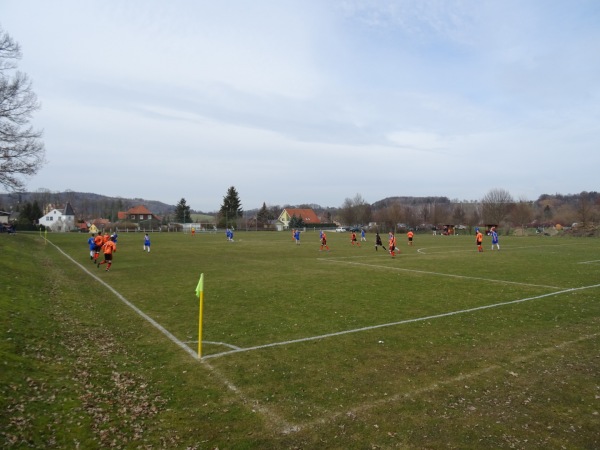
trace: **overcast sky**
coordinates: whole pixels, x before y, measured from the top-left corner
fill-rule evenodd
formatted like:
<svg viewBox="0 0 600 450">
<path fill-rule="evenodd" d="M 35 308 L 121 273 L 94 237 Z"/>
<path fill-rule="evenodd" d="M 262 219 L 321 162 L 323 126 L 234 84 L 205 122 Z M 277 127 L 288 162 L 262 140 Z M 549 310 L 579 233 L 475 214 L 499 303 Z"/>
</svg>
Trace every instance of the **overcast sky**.
<svg viewBox="0 0 600 450">
<path fill-rule="evenodd" d="M 127 0 L 1 0 L 0 26 L 23 47 L 19 69 L 29 75 L 43 108 L 35 114 L 34 126 L 43 130 L 48 162 L 28 183 L 28 189 L 70 190 L 175 203 L 184 197 L 193 210 L 218 211 L 229 186 L 236 186 L 244 210 L 273 205 L 312 203 L 336 207 L 359 194 L 369 203 L 391 196 L 446 196 L 451 199 L 478 200 L 493 188 L 505 189 L 518 199 L 536 200 L 540 194 L 570 194 L 600 189 L 600 2 L 596 0 L 508 0 L 486 1 L 418 0 L 372 1 L 350 0 Z"/>
</svg>

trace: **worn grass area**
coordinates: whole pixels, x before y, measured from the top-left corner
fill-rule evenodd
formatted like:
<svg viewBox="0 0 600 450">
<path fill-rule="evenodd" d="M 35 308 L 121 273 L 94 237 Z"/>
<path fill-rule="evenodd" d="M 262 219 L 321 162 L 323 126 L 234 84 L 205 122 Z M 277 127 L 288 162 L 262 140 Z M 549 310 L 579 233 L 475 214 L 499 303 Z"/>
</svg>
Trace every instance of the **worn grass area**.
<svg viewBox="0 0 600 450">
<path fill-rule="evenodd" d="M 152 253 L 144 253 L 140 234 L 121 234 L 113 267 L 109 274 L 90 263 L 84 234 L 50 235 L 49 239 L 69 257 L 35 235 L 2 236 L 2 318 L 5 335 L 0 348 L 3 354 L 1 427 L 5 446 L 64 447 L 243 448 L 599 448 L 600 384 L 600 240 L 553 237 L 501 237 L 502 252 L 476 253 L 473 237 L 418 235 L 412 248 L 399 236 L 402 253 L 394 259 L 364 242 L 362 248 L 351 247 L 348 234 L 329 233 L 330 252 L 319 252 L 318 232 L 303 233 L 299 247 L 292 242 L 290 233 L 237 232 L 234 243 L 227 243 L 223 234 L 152 234 Z M 205 301 L 202 363 L 180 347 L 198 348 L 198 301 L 193 294 L 200 273 L 205 273 Z M 129 302 L 170 332 L 173 341 L 124 303 Z"/>
</svg>

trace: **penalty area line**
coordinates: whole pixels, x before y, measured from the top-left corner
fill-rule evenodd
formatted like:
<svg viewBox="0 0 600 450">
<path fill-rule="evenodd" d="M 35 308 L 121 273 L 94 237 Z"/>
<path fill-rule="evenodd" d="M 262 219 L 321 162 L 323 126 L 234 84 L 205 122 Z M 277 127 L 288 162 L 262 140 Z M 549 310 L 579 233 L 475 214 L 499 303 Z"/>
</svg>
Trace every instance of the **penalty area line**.
<svg viewBox="0 0 600 450">
<path fill-rule="evenodd" d="M 582 290 L 591 289 L 600 287 L 600 284 L 566 289 L 536 296 L 488 305 L 443 313 L 422 317 L 393 322 L 337 332 L 303 338 L 249 347 L 203 356 L 202 359 L 210 359 L 232 354 L 257 350 L 305 342 L 340 336 L 348 334 L 374 330 L 376 329 L 401 325 L 448 317 L 515 304 L 522 303 L 530 301 Z"/>
<path fill-rule="evenodd" d="M 319 261 L 323 261 L 333 263 L 352 265 L 364 266 L 372 268 L 391 270 L 438 276 L 473 280 L 489 282 L 525 286 L 538 287 L 550 289 L 563 289 L 562 287 L 543 285 L 502 280 L 491 279 L 487 278 L 443 273 L 404 268 L 402 267 L 386 266 L 356 262 L 335 260 L 333 259 L 318 258 Z"/>
</svg>

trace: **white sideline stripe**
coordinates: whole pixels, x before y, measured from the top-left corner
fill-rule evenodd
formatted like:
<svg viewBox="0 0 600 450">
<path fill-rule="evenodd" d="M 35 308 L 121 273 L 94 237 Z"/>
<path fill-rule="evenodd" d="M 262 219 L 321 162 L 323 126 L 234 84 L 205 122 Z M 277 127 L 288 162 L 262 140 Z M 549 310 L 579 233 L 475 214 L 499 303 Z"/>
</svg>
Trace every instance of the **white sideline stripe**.
<svg viewBox="0 0 600 450">
<path fill-rule="evenodd" d="M 580 262 L 577 264 L 591 264 L 600 262 L 600 260 L 591 260 L 593 261 L 588 261 Z"/>
<path fill-rule="evenodd" d="M 318 260 L 333 263 L 353 265 L 357 265 L 375 268 L 408 272 L 432 275 L 474 280 L 498 283 L 526 286 L 539 287 L 553 289 L 563 289 L 562 287 L 516 282 L 510 281 L 468 276 L 462 275 L 449 274 L 427 271 L 390 266 L 386 266 L 348 261 L 343 261 L 326 258 L 317 258 Z"/>
<path fill-rule="evenodd" d="M 130 302 L 117 291 L 104 281 L 84 267 L 52 242 L 46 239 L 46 242 L 48 242 L 67 258 L 82 269 L 109 290 L 125 304 L 146 320 L 160 331 L 172 341 L 184 350 L 196 360 L 202 362 L 206 368 L 213 372 L 224 383 L 228 389 L 238 396 L 245 405 L 250 407 L 254 411 L 260 412 L 270 424 L 272 429 L 278 426 L 290 431 L 295 431 L 299 428 L 291 424 L 283 418 L 267 407 L 263 406 L 258 400 L 249 398 L 234 384 L 218 370 L 209 363 L 204 362 L 204 357 L 199 359 L 197 353 L 193 351 L 190 347 L 178 339 L 161 325 Z M 235 348 L 238 348 L 227 344 L 219 343 L 225 345 Z"/>
<path fill-rule="evenodd" d="M 203 360 L 205 359 L 214 358 L 230 354 L 262 349 L 279 346 L 311 341 L 371 330 L 382 328 L 430 320 L 462 314 L 514 304 L 522 303 L 529 301 L 576 291 L 596 288 L 600 287 L 600 283 L 595 285 L 566 289 L 559 291 L 522 299 L 471 308 L 428 316 L 410 319 L 389 323 L 370 326 L 321 335 L 274 343 L 250 347 L 214 354 L 203 356 Z"/>
<path fill-rule="evenodd" d="M 161 325 L 129 301 L 122 295 L 107 283 L 96 275 L 91 272 L 56 245 L 50 241 L 46 240 L 67 258 L 76 265 L 80 267 L 83 271 L 87 273 L 110 291 L 126 305 L 128 306 L 143 318 L 160 331 L 173 342 L 183 349 L 195 359 L 198 360 L 198 355 L 187 345 L 178 339 L 171 333 Z"/>
</svg>

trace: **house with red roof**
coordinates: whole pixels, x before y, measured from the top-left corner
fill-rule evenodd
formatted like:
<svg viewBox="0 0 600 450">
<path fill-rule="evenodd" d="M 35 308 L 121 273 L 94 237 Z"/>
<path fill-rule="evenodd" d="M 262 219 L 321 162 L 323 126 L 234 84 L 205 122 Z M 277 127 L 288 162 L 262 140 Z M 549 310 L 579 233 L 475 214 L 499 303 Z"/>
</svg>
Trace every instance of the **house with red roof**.
<svg viewBox="0 0 600 450">
<path fill-rule="evenodd" d="M 302 219 L 305 225 L 309 226 L 315 224 L 320 224 L 321 222 L 319 218 L 315 212 L 311 209 L 284 208 L 282 212 L 278 218 L 278 221 L 282 223 L 284 228 L 289 228 L 289 224 L 293 216 Z"/>
<path fill-rule="evenodd" d="M 124 212 L 118 212 L 118 221 L 124 221 L 138 223 L 144 221 L 154 220 L 160 222 L 161 218 L 155 215 L 144 205 L 135 206 Z"/>
</svg>

